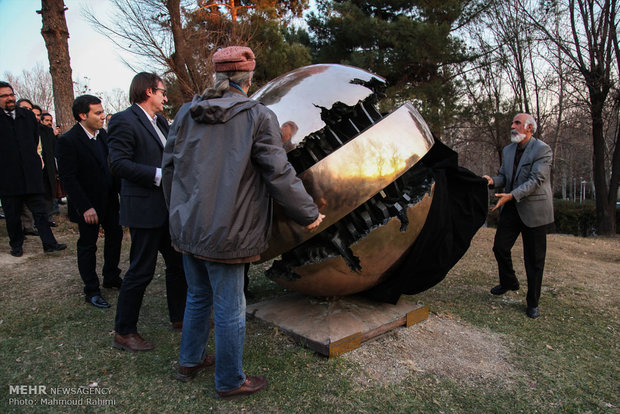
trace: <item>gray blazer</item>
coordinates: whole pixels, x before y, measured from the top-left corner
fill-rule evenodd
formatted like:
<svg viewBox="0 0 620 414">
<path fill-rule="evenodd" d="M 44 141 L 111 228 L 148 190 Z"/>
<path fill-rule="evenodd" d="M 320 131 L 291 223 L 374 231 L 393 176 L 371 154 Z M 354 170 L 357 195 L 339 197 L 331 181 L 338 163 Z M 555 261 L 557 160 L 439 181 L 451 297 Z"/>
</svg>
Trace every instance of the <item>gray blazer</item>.
<svg viewBox="0 0 620 414">
<path fill-rule="evenodd" d="M 514 182 L 511 187 L 514 160 L 518 144 L 513 143 L 505 147 L 503 151 L 503 160 L 498 175 L 493 177 L 494 184 L 492 188 L 504 188 L 504 192 L 512 194 L 515 200 L 519 216 L 525 225 L 529 227 L 536 227 L 552 223 L 554 219 L 553 206 L 553 195 L 550 180 L 550 170 L 552 158 L 551 148 L 545 143 L 538 139 L 532 137 L 528 143 L 517 167 Z"/>
</svg>

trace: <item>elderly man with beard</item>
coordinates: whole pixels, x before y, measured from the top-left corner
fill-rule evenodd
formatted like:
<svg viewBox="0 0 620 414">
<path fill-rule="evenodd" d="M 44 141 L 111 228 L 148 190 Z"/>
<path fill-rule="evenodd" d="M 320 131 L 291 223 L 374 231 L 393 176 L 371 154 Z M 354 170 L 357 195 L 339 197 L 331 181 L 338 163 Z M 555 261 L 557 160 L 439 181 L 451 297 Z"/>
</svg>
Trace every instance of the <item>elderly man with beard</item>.
<svg viewBox="0 0 620 414">
<path fill-rule="evenodd" d="M 552 158 L 552 152 L 549 146 L 540 140 L 532 136 L 538 126 L 530 114 L 520 113 L 513 118 L 511 129 L 511 144 L 504 148 L 501 167 L 497 176 L 492 177 L 485 175 L 490 188 L 504 188 L 504 192 L 496 194 L 498 201 L 493 211 L 501 207 L 501 211 L 493 248 L 498 265 L 500 284 L 491 289 L 492 294 L 501 295 L 510 290 L 519 290 L 519 284 L 512 264 L 511 251 L 518 236 L 522 235 L 524 254 L 524 262 L 528 285 L 526 315 L 531 318 L 537 318 L 539 314 L 538 304 L 540 295 L 546 252 L 546 235 L 548 226 L 554 221 L 553 206 L 553 197 L 550 180 L 550 170 Z"/>
</svg>

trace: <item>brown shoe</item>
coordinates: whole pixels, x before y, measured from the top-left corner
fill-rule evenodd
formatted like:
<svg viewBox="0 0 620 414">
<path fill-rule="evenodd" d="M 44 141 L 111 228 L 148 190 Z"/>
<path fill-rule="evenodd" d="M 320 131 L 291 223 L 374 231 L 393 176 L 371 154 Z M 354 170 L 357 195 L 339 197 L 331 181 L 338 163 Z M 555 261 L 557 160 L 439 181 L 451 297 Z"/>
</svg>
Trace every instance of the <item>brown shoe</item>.
<svg viewBox="0 0 620 414">
<path fill-rule="evenodd" d="M 176 374 L 176 378 L 181 381 L 186 382 L 190 381 L 201 371 L 208 367 L 215 365 L 215 355 L 207 355 L 201 364 L 197 366 L 189 367 L 184 366 L 180 365 L 178 369 Z"/>
<path fill-rule="evenodd" d="M 221 392 L 223 391 L 216 391 L 218 398 L 231 398 L 246 395 L 252 394 L 261 390 L 268 384 L 264 375 L 259 376 L 247 376 L 243 384 L 239 388 L 229 391 Z"/>
<path fill-rule="evenodd" d="M 135 333 L 124 335 L 120 335 L 116 333 L 114 337 L 113 343 L 113 347 L 119 349 L 133 352 L 146 351 L 150 351 L 154 349 L 153 344 L 143 339 L 139 334 Z"/>
<path fill-rule="evenodd" d="M 172 322 L 171 328 L 172 330 L 178 332 L 182 332 L 183 325 L 183 321 Z"/>
</svg>

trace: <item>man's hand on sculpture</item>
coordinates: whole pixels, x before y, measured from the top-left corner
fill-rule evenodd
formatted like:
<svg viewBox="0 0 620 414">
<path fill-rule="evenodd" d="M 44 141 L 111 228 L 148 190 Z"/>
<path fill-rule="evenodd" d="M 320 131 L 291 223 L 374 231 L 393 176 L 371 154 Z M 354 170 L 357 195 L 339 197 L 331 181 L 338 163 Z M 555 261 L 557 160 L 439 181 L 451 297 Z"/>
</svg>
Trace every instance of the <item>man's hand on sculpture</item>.
<svg viewBox="0 0 620 414">
<path fill-rule="evenodd" d="M 319 215 L 315 221 L 309 225 L 305 226 L 305 229 L 310 232 L 313 232 L 318 228 L 322 221 L 325 217 L 326 216 L 320 213 L 319 214 Z"/>
<path fill-rule="evenodd" d="M 483 175 L 482 177 L 486 179 L 488 183 L 488 186 L 492 186 L 494 185 L 494 181 L 493 178 L 487 175 Z"/>
</svg>

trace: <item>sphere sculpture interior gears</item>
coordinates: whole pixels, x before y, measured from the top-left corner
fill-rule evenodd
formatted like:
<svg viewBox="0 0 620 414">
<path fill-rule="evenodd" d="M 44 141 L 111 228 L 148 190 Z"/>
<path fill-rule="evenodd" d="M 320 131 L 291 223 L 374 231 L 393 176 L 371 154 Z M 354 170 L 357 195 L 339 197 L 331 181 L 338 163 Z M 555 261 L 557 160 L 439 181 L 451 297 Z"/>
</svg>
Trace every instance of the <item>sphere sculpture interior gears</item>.
<svg viewBox="0 0 620 414">
<path fill-rule="evenodd" d="M 275 112 L 280 122 L 283 141 L 290 162 L 326 218 L 317 233 L 309 233 L 280 213 L 276 204 L 269 250 L 260 255 L 262 262 L 280 256 L 267 272 L 267 276 L 286 288 L 314 296 L 341 296 L 362 292 L 384 281 L 397 268 L 421 231 L 430 208 L 435 184 L 429 169 L 418 163 L 434 144 L 432 134 L 419 113 L 409 102 L 388 114 L 381 114 L 377 107 L 385 87 L 385 79 L 358 68 L 341 65 L 320 64 L 300 68 L 271 81 L 252 96 Z"/>
</svg>

